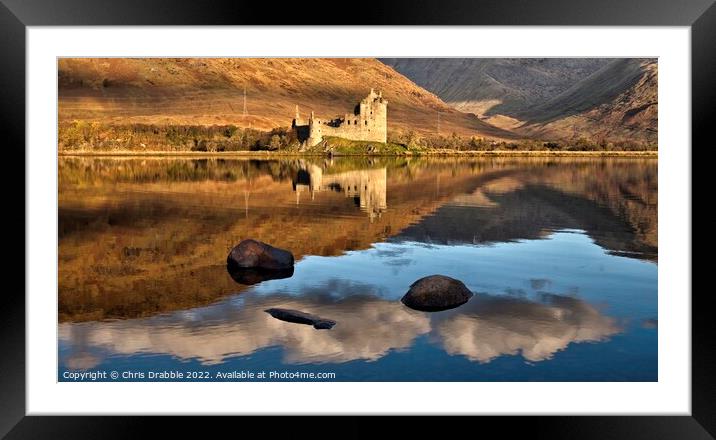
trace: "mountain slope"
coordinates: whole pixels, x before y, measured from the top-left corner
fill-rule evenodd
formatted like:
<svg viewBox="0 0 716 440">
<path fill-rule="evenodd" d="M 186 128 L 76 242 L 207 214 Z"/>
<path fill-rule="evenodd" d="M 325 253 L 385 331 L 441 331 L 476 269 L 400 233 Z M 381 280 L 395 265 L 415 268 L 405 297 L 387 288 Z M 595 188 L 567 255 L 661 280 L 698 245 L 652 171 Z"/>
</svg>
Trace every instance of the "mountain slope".
<svg viewBox="0 0 716 440">
<path fill-rule="evenodd" d="M 386 59 L 382 60 L 420 85 L 433 92 L 455 108 L 479 115 L 483 120 L 526 136 L 547 139 L 575 139 L 581 137 L 597 140 L 626 140 L 647 143 L 657 142 L 657 63 L 655 59 L 604 59 L 574 58 L 570 59 Z"/>
<path fill-rule="evenodd" d="M 193 124 L 200 125 L 227 124 L 264 129 L 290 125 L 297 104 L 303 115 L 314 110 L 317 116 L 328 117 L 345 114 L 374 87 L 388 99 L 388 135 L 411 130 L 425 134 L 435 134 L 439 111 L 441 132 L 501 139 L 514 139 L 520 136 L 490 125 L 471 114 L 460 112 L 384 64 L 374 59 L 206 58 L 178 59 L 156 58 L 130 59 L 67 59 L 58 61 L 59 103 L 59 122 L 76 119 L 115 124 L 143 123 L 158 124 Z M 246 94 L 246 112 L 244 112 L 244 89 Z"/>
<path fill-rule="evenodd" d="M 658 112 L 658 70 L 656 60 L 632 59 L 616 60 L 542 105 L 535 107 L 523 115 L 527 121 L 518 131 L 527 134 L 550 137 L 577 137 L 586 135 L 594 139 L 627 139 L 651 142 L 657 142 Z"/>
<path fill-rule="evenodd" d="M 380 59 L 414 81 L 419 85 L 435 93 L 445 101 L 456 108 L 480 115 L 503 115 L 514 116 L 561 93 L 580 80 L 587 77 L 609 63 L 611 59 L 589 58 L 460 58 L 437 59 L 421 58 L 417 59 L 403 58 Z"/>
</svg>

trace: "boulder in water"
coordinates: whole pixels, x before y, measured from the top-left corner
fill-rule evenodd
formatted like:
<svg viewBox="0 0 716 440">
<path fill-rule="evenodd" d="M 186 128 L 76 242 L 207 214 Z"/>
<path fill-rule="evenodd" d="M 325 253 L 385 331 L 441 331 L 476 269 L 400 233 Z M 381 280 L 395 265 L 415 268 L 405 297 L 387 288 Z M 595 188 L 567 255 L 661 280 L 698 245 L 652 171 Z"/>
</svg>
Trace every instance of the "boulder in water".
<svg viewBox="0 0 716 440">
<path fill-rule="evenodd" d="M 407 306 L 413 309 L 423 311 L 438 311 L 450 309 L 457 307 L 467 302 L 474 295 L 461 281 L 442 275 L 432 275 L 420 279 L 414 282 L 410 287 L 409 291 L 402 297 L 401 301 Z"/>
<path fill-rule="evenodd" d="M 273 308 L 265 310 L 265 311 L 275 318 L 283 321 L 311 325 L 317 329 L 331 329 L 336 323 L 335 321 L 323 318 L 307 313 L 291 309 Z"/>
<path fill-rule="evenodd" d="M 240 243 L 231 250 L 227 258 L 227 267 L 230 272 L 245 269 L 278 270 L 284 270 L 293 268 L 294 264 L 294 258 L 291 252 L 277 248 L 262 242 L 251 239 L 247 239 Z"/>
</svg>

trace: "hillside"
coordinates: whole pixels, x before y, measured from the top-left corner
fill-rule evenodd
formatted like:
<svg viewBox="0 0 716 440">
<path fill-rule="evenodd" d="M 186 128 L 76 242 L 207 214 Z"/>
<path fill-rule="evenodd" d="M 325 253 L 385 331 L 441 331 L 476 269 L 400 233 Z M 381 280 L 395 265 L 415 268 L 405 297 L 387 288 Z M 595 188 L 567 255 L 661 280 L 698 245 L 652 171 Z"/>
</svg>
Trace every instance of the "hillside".
<svg viewBox="0 0 716 440">
<path fill-rule="evenodd" d="M 503 115 L 514 116 L 561 93 L 580 80 L 590 75 L 609 63 L 609 59 L 588 58 L 583 59 L 575 58 L 450 58 L 446 59 L 422 58 L 415 59 L 405 58 L 380 59 L 419 85 L 436 94 L 449 104 L 458 109 L 480 115 Z"/>
<path fill-rule="evenodd" d="M 609 64 L 597 72 L 541 105 L 535 107 L 522 116 L 528 121 L 518 130 L 525 134 L 546 137 L 578 137 L 585 133 L 593 139 L 627 139 L 656 142 L 658 131 L 658 96 L 657 92 L 658 72 L 656 60 L 630 59 L 619 59 Z"/>
<path fill-rule="evenodd" d="M 317 116 L 330 117 L 347 112 L 374 87 L 389 100 L 388 115 L 388 136 L 412 131 L 427 135 L 436 133 L 438 112 L 440 112 L 440 132 L 444 134 L 455 133 L 465 136 L 479 136 L 498 139 L 515 139 L 519 136 L 491 125 L 468 113 L 462 113 L 376 59 L 270 59 L 212 58 L 172 59 L 160 58 L 126 59 L 117 58 L 73 59 L 58 60 L 59 106 L 59 123 L 78 120 L 107 124 L 210 125 L 232 125 L 262 129 L 290 126 L 297 104 L 302 115 L 314 111 Z M 244 89 L 246 93 L 246 115 L 244 115 Z"/>
<path fill-rule="evenodd" d="M 399 59 L 381 60 L 432 92 L 457 109 L 473 113 L 490 123 L 526 136 L 547 139 L 573 139 L 581 137 L 597 140 L 628 140 L 640 142 L 655 142 L 657 133 L 657 60 L 589 58 L 553 59 Z"/>
</svg>

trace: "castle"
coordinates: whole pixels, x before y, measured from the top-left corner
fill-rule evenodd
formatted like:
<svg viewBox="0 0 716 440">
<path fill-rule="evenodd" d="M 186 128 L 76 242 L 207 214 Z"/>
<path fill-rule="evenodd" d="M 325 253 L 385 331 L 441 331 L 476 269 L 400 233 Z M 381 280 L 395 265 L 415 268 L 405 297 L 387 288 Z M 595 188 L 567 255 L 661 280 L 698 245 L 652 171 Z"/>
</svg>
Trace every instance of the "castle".
<svg viewBox="0 0 716 440">
<path fill-rule="evenodd" d="M 308 121 L 301 120 L 297 106 L 295 118 L 292 125 L 300 142 L 304 145 L 309 147 L 314 146 L 322 141 L 324 136 L 333 136 L 351 140 L 382 142 L 387 142 L 387 101 L 382 96 L 382 92 L 375 93 L 373 88 L 370 93 L 356 105 L 353 112 L 329 120 L 316 118 L 312 111 Z"/>
</svg>

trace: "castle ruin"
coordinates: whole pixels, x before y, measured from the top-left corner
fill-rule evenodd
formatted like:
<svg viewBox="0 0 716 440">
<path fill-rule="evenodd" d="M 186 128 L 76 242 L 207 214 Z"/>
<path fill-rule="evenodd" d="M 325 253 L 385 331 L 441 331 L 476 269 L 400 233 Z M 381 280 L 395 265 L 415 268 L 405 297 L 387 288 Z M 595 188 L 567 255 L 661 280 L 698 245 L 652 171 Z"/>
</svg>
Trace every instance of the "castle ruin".
<svg viewBox="0 0 716 440">
<path fill-rule="evenodd" d="M 371 89 L 369 94 L 356 105 L 353 112 L 331 119 L 325 119 L 315 118 L 313 110 L 308 121 L 301 120 L 297 106 L 295 118 L 292 125 L 300 142 L 306 146 L 311 147 L 321 142 L 325 136 L 333 136 L 351 140 L 380 142 L 387 143 L 387 101 L 382 96 L 382 92 L 375 93 L 374 89 Z"/>
</svg>

